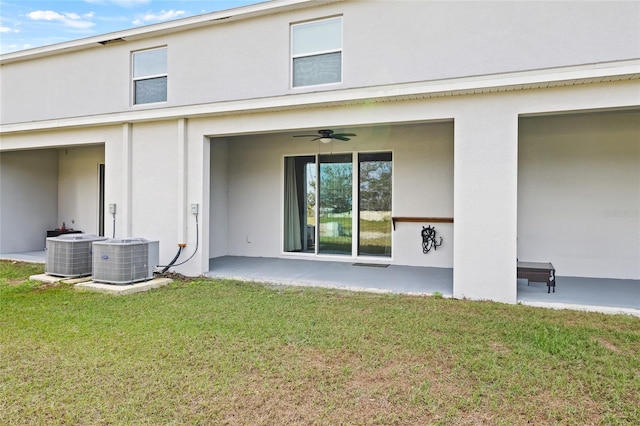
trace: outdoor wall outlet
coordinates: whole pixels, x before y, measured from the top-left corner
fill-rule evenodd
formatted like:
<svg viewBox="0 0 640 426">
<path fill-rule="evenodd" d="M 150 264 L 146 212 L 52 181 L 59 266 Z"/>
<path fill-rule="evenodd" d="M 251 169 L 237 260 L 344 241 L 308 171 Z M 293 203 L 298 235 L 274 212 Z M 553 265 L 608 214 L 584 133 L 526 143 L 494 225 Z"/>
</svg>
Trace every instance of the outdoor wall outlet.
<svg viewBox="0 0 640 426">
<path fill-rule="evenodd" d="M 191 213 L 195 215 L 197 215 L 199 212 L 199 205 L 197 203 L 193 203 L 192 205 L 191 203 Z"/>
<path fill-rule="evenodd" d="M 115 214 L 116 212 L 116 205 L 115 203 L 113 204 L 109 204 L 109 213 L 111 214 Z"/>
</svg>

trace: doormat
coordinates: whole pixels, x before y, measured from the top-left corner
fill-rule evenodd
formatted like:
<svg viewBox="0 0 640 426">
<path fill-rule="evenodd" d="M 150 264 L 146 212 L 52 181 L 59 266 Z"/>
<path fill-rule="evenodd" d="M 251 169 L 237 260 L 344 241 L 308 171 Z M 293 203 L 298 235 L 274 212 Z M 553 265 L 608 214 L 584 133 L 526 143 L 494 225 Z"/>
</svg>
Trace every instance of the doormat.
<svg viewBox="0 0 640 426">
<path fill-rule="evenodd" d="M 354 263 L 353 266 L 359 266 L 372 267 L 385 268 L 389 266 L 389 264 L 383 264 L 365 263 Z"/>
</svg>

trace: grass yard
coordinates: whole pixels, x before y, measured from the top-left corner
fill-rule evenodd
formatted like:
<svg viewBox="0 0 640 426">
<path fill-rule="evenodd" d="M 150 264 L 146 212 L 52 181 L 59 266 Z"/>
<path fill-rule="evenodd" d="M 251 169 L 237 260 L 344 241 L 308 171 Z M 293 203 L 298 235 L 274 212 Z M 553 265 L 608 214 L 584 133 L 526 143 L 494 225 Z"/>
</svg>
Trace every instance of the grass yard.
<svg viewBox="0 0 640 426">
<path fill-rule="evenodd" d="M 121 297 L 76 290 L 67 285 L 43 285 L 27 280 L 28 275 L 42 272 L 42 266 L 0 261 L 0 425 L 47 424 L 117 425 L 124 424 L 332 425 L 519 424 L 640 424 L 640 318 L 446 299 L 343 292 L 321 289 L 273 287 L 221 280 L 181 280 L 158 290 Z"/>
</svg>

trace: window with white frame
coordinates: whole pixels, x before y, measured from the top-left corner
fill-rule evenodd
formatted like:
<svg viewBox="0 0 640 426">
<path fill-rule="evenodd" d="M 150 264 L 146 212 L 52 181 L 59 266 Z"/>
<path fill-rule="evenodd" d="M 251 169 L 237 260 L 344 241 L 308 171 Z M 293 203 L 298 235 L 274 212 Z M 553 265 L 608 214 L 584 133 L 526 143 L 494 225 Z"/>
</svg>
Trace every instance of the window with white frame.
<svg viewBox="0 0 640 426">
<path fill-rule="evenodd" d="M 135 52 L 132 54 L 133 96 L 133 105 L 162 102 L 166 102 L 167 98 L 167 47 L 158 48 Z"/>
<path fill-rule="evenodd" d="M 332 18 L 291 25 L 292 76 L 292 87 L 298 87 L 342 82 L 342 17 Z"/>
</svg>

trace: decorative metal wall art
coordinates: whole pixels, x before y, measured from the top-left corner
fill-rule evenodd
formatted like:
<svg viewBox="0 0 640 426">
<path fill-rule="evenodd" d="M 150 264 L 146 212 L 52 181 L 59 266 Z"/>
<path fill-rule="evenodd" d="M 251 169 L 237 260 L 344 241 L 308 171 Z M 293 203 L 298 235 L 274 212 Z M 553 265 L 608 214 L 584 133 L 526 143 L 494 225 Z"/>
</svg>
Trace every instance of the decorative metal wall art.
<svg viewBox="0 0 640 426">
<path fill-rule="evenodd" d="M 426 254 L 432 249 L 436 250 L 438 246 L 442 245 L 442 238 L 441 236 L 439 242 L 437 242 L 436 230 L 431 226 L 423 227 L 421 232 L 423 253 Z"/>
</svg>

